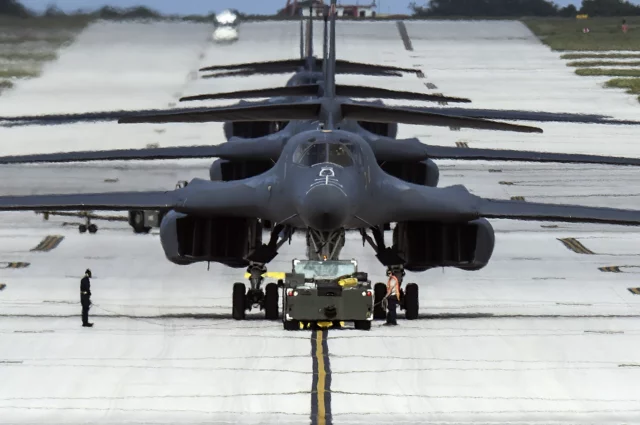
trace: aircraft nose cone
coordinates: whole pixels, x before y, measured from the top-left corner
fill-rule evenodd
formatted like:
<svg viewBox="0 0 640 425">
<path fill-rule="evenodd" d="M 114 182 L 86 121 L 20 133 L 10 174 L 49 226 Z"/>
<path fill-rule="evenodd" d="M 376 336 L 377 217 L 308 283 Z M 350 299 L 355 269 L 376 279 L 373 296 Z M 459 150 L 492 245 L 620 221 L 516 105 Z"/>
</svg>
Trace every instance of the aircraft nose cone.
<svg viewBox="0 0 640 425">
<path fill-rule="evenodd" d="M 299 213 L 301 218 L 307 226 L 320 231 L 329 231 L 341 228 L 346 222 L 349 216 L 349 205 L 347 196 L 343 191 L 336 187 L 329 185 L 320 185 L 313 188 L 308 192 L 299 208 Z"/>
</svg>

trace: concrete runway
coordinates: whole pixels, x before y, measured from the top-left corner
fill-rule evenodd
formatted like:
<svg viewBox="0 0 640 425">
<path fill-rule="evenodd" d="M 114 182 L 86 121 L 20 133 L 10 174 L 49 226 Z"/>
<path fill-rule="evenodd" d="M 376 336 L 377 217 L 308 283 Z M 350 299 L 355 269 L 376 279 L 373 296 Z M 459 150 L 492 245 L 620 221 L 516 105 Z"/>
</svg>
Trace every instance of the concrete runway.
<svg viewBox="0 0 640 425">
<path fill-rule="evenodd" d="M 213 265 L 176 266 L 165 260 L 157 235 L 135 235 L 122 223 L 100 223 L 97 235 L 80 234 L 60 217 L 46 221 L 32 213 L 1 213 L 0 222 L 0 268 L 0 283 L 7 284 L 0 294 L 0 423 L 301 423 L 324 424 L 419 423 L 615 424 L 640 422 L 637 382 L 640 377 L 639 337 L 640 297 L 627 290 L 637 285 L 640 234 L 637 229 L 613 226 L 495 221 L 496 247 L 491 264 L 479 272 L 440 270 L 407 275 L 407 281 L 420 283 L 421 318 L 388 330 L 376 321 L 371 331 L 284 332 L 280 322 L 265 322 L 258 311 L 242 323 L 231 320 L 231 287 L 244 272 Z M 242 24 L 239 43 L 222 47 L 209 43 L 209 26 L 186 24 L 97 24 L 88 28 L 41 76 L 0 97 L 0 115 L 41 112 L 165 107 L 182 94 L 265 87 L 284 83 L 289 75 L 243 79 L 193 80 L 193 72 L 199 66 L 297 56 L 297 23 Z M 338 23 L 339 58 L 405 66 L 419 65 L 427 76 L 388 79 L 340 76 L 340 81 L 470 97 L 478 108 L 508 108 L 601 113 L 621 118 L 637 117 L 640 108 L 632 96 L 600 88 L 598 79 L 579 77 L 517 22 L 407 22 L 414 51 L 406 51 L 394 23 Z M 496 198 L 524 196 L 526 200 L 640 208 L 639 174 L 632 168 L 441 161 L 441 186 L 464 183 L 476 194 Z M 4 194 L 136 190 L 172 188 L 178 180 L 207 176 L 208 161 L 162 161 L 61 166 L 0 167 Z M 82 149 L 202 144 L 223 141 L 220 124 L 131 126 L 103 123 L 66 126 L 0 129 L 0 138 L 4 154 Z M 637 128 L 600 125 L 542 124 L 544 135 L 528 135 L 401 126 L 400 137 L 418 136 L 427 143 L 451 145 L 463 140 L 473 146 L 638 156 Z M 358 237 L 349 237 L 343 256 L 356 258 L 374 281 L 384 280 L 384 270 Z M 93 329 L 80 328 L 79 280 L 86 267 L 93 269 Z M 303 239 L 297 236 L 268 267 L 273 271 L 286 271 L 292 258 L 303 255 Z M 45 251 L 31 251 L 48 235 L 65 236 L 59 243 L 45 242 Z M 316 49 L 321 47 L 321 25 L 316 25 Z M 598 270 L 619 265 L 619 273 Z"/>
</svg>

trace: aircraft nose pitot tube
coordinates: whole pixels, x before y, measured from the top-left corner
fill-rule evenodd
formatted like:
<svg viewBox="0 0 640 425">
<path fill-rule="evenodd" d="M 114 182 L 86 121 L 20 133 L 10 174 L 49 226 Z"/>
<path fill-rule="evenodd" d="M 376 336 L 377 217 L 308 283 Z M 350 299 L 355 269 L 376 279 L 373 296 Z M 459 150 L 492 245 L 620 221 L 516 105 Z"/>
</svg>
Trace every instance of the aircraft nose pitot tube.
<svg viewBox="0 0 640 425">
<path fill-rule="evenodd" d="M 298 207 L 298 212 L 301 218 L 306 225 L 314 229 L 321 231 L 329 231 L 336 230 L 344 226 L 349 217 L 350 204 L 345 192 L 339 188 L 332 185 L 326 185 L 322 184 L 311 188 L 303 198 L 301 203 Z"/>
</svg>

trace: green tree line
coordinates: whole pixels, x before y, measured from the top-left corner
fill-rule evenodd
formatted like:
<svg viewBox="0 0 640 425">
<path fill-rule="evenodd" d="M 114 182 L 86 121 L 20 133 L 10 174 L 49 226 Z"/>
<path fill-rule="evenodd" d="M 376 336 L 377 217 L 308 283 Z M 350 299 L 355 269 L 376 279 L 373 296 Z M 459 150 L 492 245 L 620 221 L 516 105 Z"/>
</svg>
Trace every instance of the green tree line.
<svg viewBox="0 0 640 425">
<path fill-rule="evenodd" d="M 416 16 L 432 17 L 441 16 L 505 17 L 523 16 L 568 17 L 574 17 L 579 14 L 587 14 L 591 16 L 640 16 L 640 6 L 630 3 L 626 0 L 583 0 L 579 9 L 572 5 L 560 7 L 552 1 L 544 0 L 430 0 L 426 5 L 420 6 L 413 2 L 410 6 Z"/>
</svg>

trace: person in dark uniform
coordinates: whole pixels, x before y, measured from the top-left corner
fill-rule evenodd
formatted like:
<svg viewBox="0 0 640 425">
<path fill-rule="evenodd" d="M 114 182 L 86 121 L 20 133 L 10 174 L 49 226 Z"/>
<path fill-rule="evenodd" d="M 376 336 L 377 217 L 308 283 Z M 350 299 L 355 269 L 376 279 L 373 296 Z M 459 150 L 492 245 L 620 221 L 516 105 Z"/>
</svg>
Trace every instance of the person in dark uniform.
<svg viewBox="0 0 640 425">
<path fill-rule="evenodd" d="M 83 327 L 92 327 L 93 323 L 88 323 L 88 314 L 91 303 L 90 296 L 91 298 L 90 283 L 90 279 L 92 275 L 90 269 L 85 270 L 85 276 L 81 279 L 80 290 L 81 295 L 82 315 L 82 319 Z"/>
</svg>

